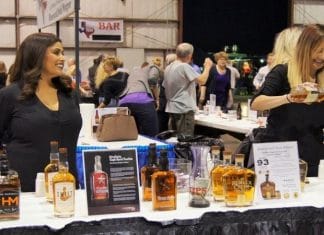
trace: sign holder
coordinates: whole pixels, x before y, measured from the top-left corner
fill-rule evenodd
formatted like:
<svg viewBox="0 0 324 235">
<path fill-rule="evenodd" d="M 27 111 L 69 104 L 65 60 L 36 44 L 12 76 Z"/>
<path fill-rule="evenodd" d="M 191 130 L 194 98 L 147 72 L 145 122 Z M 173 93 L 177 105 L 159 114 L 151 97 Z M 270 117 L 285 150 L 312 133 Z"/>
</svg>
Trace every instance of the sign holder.
<svg viewBox="0 0 324 235">
<path fill-rule="evenodd" d="M 139 195 L 139 180 L 137 162 L 137 154 L 136 149 L 117 149 L 113 150 L 89 150 L 83 152 L 84 172 L 85 186 L 87 198 L 88 214 L 93 215 L 115 213 L 135 212 L 140 210 Z"/>
</svg>

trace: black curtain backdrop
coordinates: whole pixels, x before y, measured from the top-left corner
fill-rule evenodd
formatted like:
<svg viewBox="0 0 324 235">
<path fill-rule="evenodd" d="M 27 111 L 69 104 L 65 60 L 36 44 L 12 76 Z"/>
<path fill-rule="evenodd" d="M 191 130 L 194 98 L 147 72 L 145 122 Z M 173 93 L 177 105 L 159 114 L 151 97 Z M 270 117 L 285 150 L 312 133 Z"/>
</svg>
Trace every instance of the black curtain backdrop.
<svg viewBox="0 0 324 235">
<path fill-rule="evenodd" d="M 290 0 L 248 0 L 244 1 L 240 0 L 184 0 L 183 16 L 184 15 L 183 41 L 192 43 L 195 48 L 195 53 L 194 57 L 195 63 L 200 64 L 208 52 L 217 52 L 224 49 L 224 45 L 230 45 L 237 44 L 239 48 L 239 52 L 251 55 L 265 55 L 272 50 L 275 36 L 279 32 L 288 26 L 290 6 Z"/>
</svg>

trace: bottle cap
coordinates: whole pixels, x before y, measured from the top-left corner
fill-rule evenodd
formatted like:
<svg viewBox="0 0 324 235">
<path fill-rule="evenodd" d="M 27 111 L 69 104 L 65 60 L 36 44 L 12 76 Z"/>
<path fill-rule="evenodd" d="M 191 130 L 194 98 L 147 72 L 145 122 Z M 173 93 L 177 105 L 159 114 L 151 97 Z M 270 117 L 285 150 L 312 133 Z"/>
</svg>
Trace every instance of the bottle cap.
<svg viewBox="0 0 324 235">
<path fill-rule="evenodd" d="M 211 148 L 212 152 L 214 150 L 220 150 L 221 149 L 220 146 L 216 145 L 215 145 L 211 146 Z"/>
</svg>

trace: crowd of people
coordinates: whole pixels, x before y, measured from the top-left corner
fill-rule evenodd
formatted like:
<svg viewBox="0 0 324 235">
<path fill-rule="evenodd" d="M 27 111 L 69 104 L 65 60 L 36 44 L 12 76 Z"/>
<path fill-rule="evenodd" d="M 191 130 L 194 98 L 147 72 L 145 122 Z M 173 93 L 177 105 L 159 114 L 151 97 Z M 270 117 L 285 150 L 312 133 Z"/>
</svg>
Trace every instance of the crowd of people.
<svg viewBox="0 0 324 235">
<path fill-rule="evenodd" d="M 12 167 L 18 171 L 21 177 L 22 191 L 34 191 L 34 182 L 37 172 L 41 172 L 48 161 L 50 140 L 59 140 L 60 146 L 68 148 L 70 170 L 76 175 L 75 158 L 75 150 L 82 121 L 79 109 L 80 97 L 89 95 L 98 108 L 122 106 L 128 107 L 134 117 L 140 134 L 153 137 L 168 129 L 175 130 L 177 134 L 194 135 L 194 117 L 198 105 L 204 105 L 212 94 L 216 95 L 216 105 L 221 107 L 224 112 L 233 107 L 233 90 L 239 80 L 251 71 L 249 64 L 245 65 L 243 74 L 232 66 L 227 53 L 221 51 L 214 54 L 214 63 L 210 58 L 206 58 L 201 69 L 193 63 L 194 46 L 188 43 L 180 43 L 176 48 L 174 54 L 168 54 L 163 62 L 163 58 L 157 58 L 131 69 L 124 68 L 121 60 L 115 56 L 101 55 L 93 60 L 93 64 L 88 70 L 88 75 L 83 77 L 80 87 L 76 89 L 75 77 L 76 73 L 75 62 L 71 59 L 68 70 L 64 70 L 65 59 L 63 46 L 61 40 L 51 33 L 35 33 L 27 37 L 20 46 L 13 64 L 8 73 L 4 63 L 0 61 L 0 143 L 5 144 Z M 309 176 L 316 176 L 319 160 L 324 158 L 323 132 L 324 124 L 324 104 L 322 99 L 312 103 L 305 103 L 303 99 L 294 97 L 291 92 L 298 86 L 308 87 L 312 86 L 320 90 L 324 88 L 324 28 L 315 24 L 302 27 L 293 27 L 285 29 L 277 35 L 272 53 L 268 54 L 266 66 L 260 69 L 254 79 L 256 93 L 251 102 L 252 110 L 270 110 L 266 129 L 255 139 L 260 142 L 283 141 L 297 141 L 300 157 L 309 163 Z"/>
</svg>

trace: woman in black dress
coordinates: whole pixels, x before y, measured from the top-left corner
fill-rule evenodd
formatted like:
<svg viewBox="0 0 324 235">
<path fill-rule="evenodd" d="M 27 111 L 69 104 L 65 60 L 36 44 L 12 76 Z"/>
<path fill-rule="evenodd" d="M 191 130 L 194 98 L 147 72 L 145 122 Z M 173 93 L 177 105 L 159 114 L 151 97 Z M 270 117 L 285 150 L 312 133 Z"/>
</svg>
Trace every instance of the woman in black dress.
<svg viewBox="0 0 324 235">
<path fill-rule="evenodd" d="M 101 84 L 99 88 L 99 93 L 103 98 L 101 102 L 98 107 L 103 108 L 107 106 L 110 107 L 117 107 L 118 105 L 119 97 L 120 93 L 124 90 L 127 84 L 128 74 L 129 73 L 119 71 L 117 70 L 120 66 L 121 62 L 120 61 L 117 57 L 113 56 L 108 56 L 103 62 L 103 67 L 106 73 L 109 74 Z"/>
<path fill-rule="evenodd" d="M 322 88 L 324 87 L 324 34 L 323 30 L 316 26 L 310 25 L 303 29 L 297 43 L 295 52 L 288 64 L 280 64 L 274 67 L 266 77 L 265 82 L 259 91 L 252 100 L 251 108 L 257 110 L 265 110 L 270 109 L 267 127 L 265 131 L 256 136 L 256 141 L 264 142 L 279 141 L 297 141 L 298 145 L 299 157 L 308 162 L 308 176 L 317 176 L 317 172 L 319 160 L 324 158 L 323 130 L 324 126 L 324 102 L 321 100 L 311 103 L 305 103 L 304 98 L 300 98 L 292 96 L 291 91 L 294 87 L 301 86 L 306 87 L 312 86 Z"/>
<path fill-rule="evenodd" d="M 0 91 L 0 143 L 6 144 L 8 158 L 12 169 L 17 170 L 21 180 L 21 187 L 22 191 L 34 191 L 35 180 L 37 172 L 43 172 L 45 167 L 49 163 L 50 141 L 57 140 L 60 147 L 67 147 L 70 171 L 76 177 L 75 151 L 78 137 L 82 122 L 78 102 L 78 96 L 72 91 L 71 84 L 71 79 L 65 76 L 63 72 L 64 62 L 64 50 L 60 39 L 54 35 L 49 33 L 37 33 L 28 36 L 22 43 L 18 51 L 15 61 L 10 85 Z"/>
</svg>

